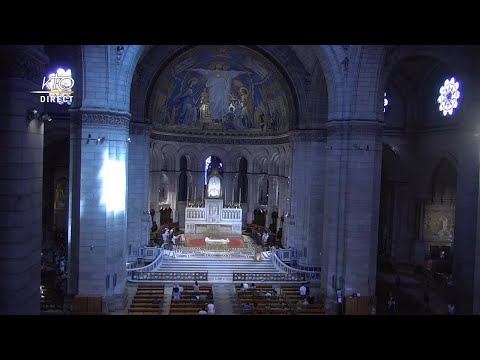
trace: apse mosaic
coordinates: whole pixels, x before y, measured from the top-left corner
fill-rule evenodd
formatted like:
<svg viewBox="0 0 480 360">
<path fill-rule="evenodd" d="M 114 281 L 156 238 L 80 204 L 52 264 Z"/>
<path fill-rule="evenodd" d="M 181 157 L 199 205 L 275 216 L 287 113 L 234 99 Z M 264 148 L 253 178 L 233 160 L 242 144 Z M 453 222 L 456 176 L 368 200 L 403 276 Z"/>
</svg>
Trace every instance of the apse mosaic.
<svg viewBox="0 0 480 360">
<path fill-rule="evenodd" d="M 294 115 L 291 91 L 286 81 L 274 65 L 262 55 L 248 48 L 240 46 L 212 46 L 194 47 L 178 57 L 163 70 L 153 91 L 153 105 L 150 109 L 150 116 L 154 128 L 161 131 L 191 129 L 235 131 L 263 133 L 279 133 L 287 131 Z"/>
</svg>

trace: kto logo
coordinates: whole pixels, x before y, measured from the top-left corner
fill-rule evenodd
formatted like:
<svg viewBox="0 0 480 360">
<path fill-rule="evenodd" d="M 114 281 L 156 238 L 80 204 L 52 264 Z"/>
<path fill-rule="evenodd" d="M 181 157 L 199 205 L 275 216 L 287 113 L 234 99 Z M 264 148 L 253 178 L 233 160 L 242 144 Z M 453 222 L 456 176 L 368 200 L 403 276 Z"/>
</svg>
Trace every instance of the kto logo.
<svg viewBox="0 0 480 360">
<path fill-rule="evenodd" d="M 42 89 L 41 91 L 32 91 L 32 93 L 49 94 L 47 95 L 40 95 L 40 102 L 45 103 L 45 102 L 50 103 L 66 104 L 71 105 L 73 98 L 73 92 L 72 90 L 75 82 L 72 77 L 70 68 L 66 70 L 59 68 L 56 72 L 48 75 L 48 78 L 46 77 L 43 78 Z"/>
</svg>

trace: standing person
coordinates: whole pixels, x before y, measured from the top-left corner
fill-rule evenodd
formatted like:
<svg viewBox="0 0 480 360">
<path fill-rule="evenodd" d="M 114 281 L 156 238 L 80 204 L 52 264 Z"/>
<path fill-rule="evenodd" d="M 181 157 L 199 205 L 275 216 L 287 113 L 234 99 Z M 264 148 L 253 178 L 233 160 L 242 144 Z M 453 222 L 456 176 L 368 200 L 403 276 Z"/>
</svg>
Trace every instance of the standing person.
<svg viewBox="0 0 480 360">
<path fill-rule="evenodd" d="M 307 289 L 304 284 L 302 284 L 299 289 L 300 296 L 306 296 Z"/>
<path fill-rule="evenodd" d="M 337 297 L 338 315 L 343 315 L 343 294 L 341 289 L 337 289 L 336 293 L 337 295 Z"/>
<path fill-rule="evenodd" d="M 195 281 L 195 284 L 193 288 L 194 288 L 194 292 L 198 293 L 199 291 L 199 287 L 200 289 L 198 282 L 199 281 Z"/>
<path fill-rule="evenodd" d="M 453 303 L 449 303 L 448 306 L 448 315 L 454 315 L 456 311 L 455 305 Z"/>
<path fill-rule="evenodd" d="M 261 121 L 260 122 L 261 131 L 264 132 L 265 123 L 264 119 L 264 115 L 263 112 L 260 116 Z"/>
<path fill-rule="evenodd" d="M 215 305 L 211 302 L 207 304 L 207 310 L 208 314 L 213 315 L 215 314 Z"/>
<path fill-rule="evenodd" d="M 393 314 L 394 312 L 395 314 L 396 307 L 396 303 L 395 299 L 392 294 L 393 293 L 390 293 L 389 300 L 387 302 L 387 307 L 389 312 Z"/>
</svg>

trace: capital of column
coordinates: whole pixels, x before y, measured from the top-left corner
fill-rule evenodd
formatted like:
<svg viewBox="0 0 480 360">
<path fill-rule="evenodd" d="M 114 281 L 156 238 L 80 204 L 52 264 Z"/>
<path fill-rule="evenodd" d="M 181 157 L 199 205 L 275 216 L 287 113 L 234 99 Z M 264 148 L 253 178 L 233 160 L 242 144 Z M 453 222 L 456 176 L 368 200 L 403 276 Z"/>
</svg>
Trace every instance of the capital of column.
<svg viewBox="0 0 480 360">
<path fill-rule="evenodd" d="M 129 126 L 130 134 L 133 135 L 141 135 L 150 136 L 152 128 L 152 125 L 147 123 L 130 122 Z"/>
<path fill-rule="evenodd" d="M 130 119 L 131 117 L 129 113 L 104 112 L 100 112 L 80 111 L 81 115 L 80 117 L 82 125 L 107 126 L 124 127 L 129 127 Z"/>
<path fill-rule="evenodd" d="M 290 142 L 325 142 L 326 140 L 327 134 L 326 129 L 316 129 L 314 130 L 298 130 L 290 132 L 289 136 Z"/>
<path fill-rule="evenodd" d="M 327 138 L 336 137 L 366 137 L 364 136 L 373 137 L 383 136 L 384 123 L 377 121 L 348 120 L 332 120 L 327 123 L 327 128 L 326 130 Z"/>
</svg>

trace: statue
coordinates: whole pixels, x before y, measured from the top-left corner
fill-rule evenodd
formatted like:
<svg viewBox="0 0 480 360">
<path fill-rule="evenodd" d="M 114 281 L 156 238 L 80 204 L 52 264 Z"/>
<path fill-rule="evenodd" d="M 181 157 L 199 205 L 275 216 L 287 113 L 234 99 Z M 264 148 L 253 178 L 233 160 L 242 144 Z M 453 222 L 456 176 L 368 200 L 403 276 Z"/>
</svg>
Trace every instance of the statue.
<svg viewBox="0 0 480 360">
<path fill-rule="evenodd" d="M 208 189 L 207 193 L 209 197 L 219 197 L 220 195 L 220 179 L 216 176 L 214 176 L 210 178 L 208 184 Z"/>
<path fill-rule="evenodd" d="M 232 80 L 236 77 L 242 74 L 251 74 L 250 72 L 244 71 L 226 70 L 224 65 L 220 64 L 216 64 L 214 70 L 202 69 L 192 69 L 190 70 L 202 74 L 207 78 L 206 87 L 208 88 L 210 104 L 210 112 L 212 119 L 218 120 L 228 113 L 229 105 L 229 96 Z"/>
</svg>

